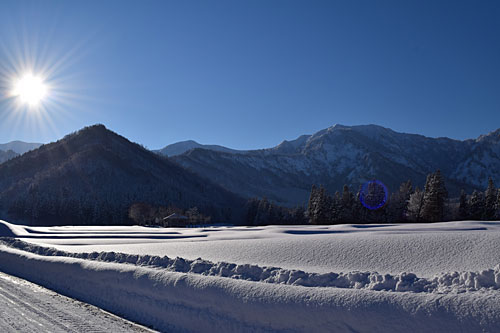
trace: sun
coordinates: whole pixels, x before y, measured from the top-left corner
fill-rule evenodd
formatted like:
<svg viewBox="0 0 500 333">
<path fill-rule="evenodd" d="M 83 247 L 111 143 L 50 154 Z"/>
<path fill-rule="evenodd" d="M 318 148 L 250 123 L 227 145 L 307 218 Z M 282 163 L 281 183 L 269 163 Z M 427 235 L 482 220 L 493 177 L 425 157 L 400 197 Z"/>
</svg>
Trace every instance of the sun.
<svg viewBox="0 0 500 333">
<path fill-rule="evenodd" d="M 13 91 L 12 92 L 13 96 L 16 96 L 22 104 L 26 104 L 31 107 L 35 107 L 39 105 L 44 99 L 47 95 L 48 91 L 48 87 L 44 82 L 42 78 L 31 73 L 26 73 L 15 82 Z"/>
</svg>

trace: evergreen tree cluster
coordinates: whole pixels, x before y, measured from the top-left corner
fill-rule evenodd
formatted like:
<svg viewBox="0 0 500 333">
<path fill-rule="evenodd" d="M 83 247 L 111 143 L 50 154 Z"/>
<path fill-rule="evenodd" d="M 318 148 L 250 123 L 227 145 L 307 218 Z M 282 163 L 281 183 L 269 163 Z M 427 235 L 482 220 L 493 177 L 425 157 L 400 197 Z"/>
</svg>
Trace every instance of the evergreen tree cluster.
<svg viewBox="0 0 500 333">
<path fill-rule="evenodd" d="M 485 192 L 475 191 L 469 198 L 463 191 L 458 204 L 448 198 L 448 194 L 442 174 L 438 169 L 437 171 L 427 176 L 426 182 L 423 190 L 417 187 L 413 188 L 411 181 L 403 182 L 398 191 L 391 194 L 385 204 L 380 208 L 371 210 L 362 205 L 359 197 L 364 194 L 364 199 L 375 203 L 380 200 L 382 194 L 375 186 L 371 191 L 368 185 L 368 193 L 362 193 L 361 189 L 355 194 L 351 192 L 348 186 L 344 185 L 342 193 L 337 192 L 330 196 L 324 187 L 313 185 L 308 203 L 307 216 L 310 224 L 328 224 L 390 222 L 432 222 L 469 219 L 482 220 L 489 220 L 500 219 L 500 190 L 495 187 L 493 181 L 489 178 L 489 185 Z"/>
<path fill-rule="evenodd" d="M 305 217 L 305 212 L 304 208 L 299 206 L 294 208 L 290 208 L 279 206 L 265 198 L 261 199 L 255 198 L 247 200 L 245 212 L 246 210 L 245 223 L 247 225 L 262 225 L 277 224 L 286 225 L 307 224 L 307 221 Z"/>
<path fill-rule="evenodd" d="M 344 185 L 342 193 L 337 192 L 331 197 L 323 186 L 317 187 L 313 184 L 308 204 L 307 214 L 309 218 L 309 223 L 314 224 L 331 224 L 354 223 L 356 218 L 356 212 L 360 211 L 362 205 L 356 197 L 350 190 L 348 186 Z"/>
<path fill-rule="evenodd" d="M 385 194 L 381 192 L 381 187 L 369 184 L 366 193 L 362 193 L 362 188 L 355 194 L 351 192 L 348 186 L 344 185 L 342 193 L 337 192 L 331 197 L 323 187 L 312 186 L 307 212 L 310 224 L 333 224 L 356 223 L 391 222 L 410 220 L 408 207 L 413 190 L 411 180 L 402 184 L 399 189 L 385 201 Z M 362 204 L 360 199 L 363 194 L 364 200 L 369 202 L 368 206 L 376 206 L 384 200 L 385 204 L 377 209 L 369 209 Z"/>
<path fill-rule="evenodd" d="M 464 220 L 496 220 L 500 219 L 500 190 L 495 187 L 492 179 L 490 178 L 488 182 L 488 186 L 484 192 L 475 191 L 468 197 L 463 190 L 460 197 L 457 219 Z"/>
</svg>

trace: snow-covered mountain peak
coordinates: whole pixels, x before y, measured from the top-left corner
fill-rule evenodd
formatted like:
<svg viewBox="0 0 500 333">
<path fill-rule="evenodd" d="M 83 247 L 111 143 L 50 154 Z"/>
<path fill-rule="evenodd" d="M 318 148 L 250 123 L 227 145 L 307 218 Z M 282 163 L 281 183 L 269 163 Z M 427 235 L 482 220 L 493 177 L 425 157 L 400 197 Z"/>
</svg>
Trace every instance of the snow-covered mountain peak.
<svg viewBox="0 0 500 333">
<path fill-rule="evenodd" d="M 391 136 L 397 133 L 392 130 L 378 125 L 368 124 L 370 125 L 364 125 L 352 126 L 351 128 L 352 130 L 371 138 L 379 138 L 383 136 Z"/>
<path fill-rule="evenodd" d="M 500 128 L 487 134 L 482 135 L 478 137 L 475 141 L 478 142 L 489 142 L 496 143 L 500 141 Z"/>
<path fill-rule="evenodd" d="M 322 137 L 326 135 L 339 134 L 344 134 L 347 132 L 354 132 L 370 137 L 377 137 L 385 134 L 386 135 L 391 134 L 395 132 L 388 128 L 383 127 L 378 125 L 368 124 L 370 125 L 358 125 L 350 126 L 338 124 L 329 127 L 325 129 L 319 131 L 312 135 L 313 138 Z"/>
<path fill-rule="evenodd" d="M 312 135 L 302 135 L 297 138 L 297 139 L 289 141 L 287 140 L 282 141 L 279 145 L 271 149 L 275 151 L 276 152 L 286 154 L 291 154 L 300 153 L 303 149 L 308 140 L 311 136 Z"/>
<path fill-rule="evenodd" d="M 347 129 L 351 127 L 345 125 L 339 124 L 335 124 L 331 126 L 326 129 L 326 130 L 332 132 L 330 131 L 338 130 Z"/>
</svg>

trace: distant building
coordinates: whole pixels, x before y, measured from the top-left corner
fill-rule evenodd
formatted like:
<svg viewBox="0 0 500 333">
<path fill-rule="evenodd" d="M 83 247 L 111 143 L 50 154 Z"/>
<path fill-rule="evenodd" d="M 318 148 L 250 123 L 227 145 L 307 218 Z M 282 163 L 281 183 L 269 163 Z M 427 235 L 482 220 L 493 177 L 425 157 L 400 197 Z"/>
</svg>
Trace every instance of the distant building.
<svg viewBox="0 0 500 333">
<path fill-rule="evenodd" d="M 188 217 L 175 213 L 173 213 L 163 219 L 163 225 L 167 227 L 183 227 L 187 225 L 189 221 Z"/>
</svg>

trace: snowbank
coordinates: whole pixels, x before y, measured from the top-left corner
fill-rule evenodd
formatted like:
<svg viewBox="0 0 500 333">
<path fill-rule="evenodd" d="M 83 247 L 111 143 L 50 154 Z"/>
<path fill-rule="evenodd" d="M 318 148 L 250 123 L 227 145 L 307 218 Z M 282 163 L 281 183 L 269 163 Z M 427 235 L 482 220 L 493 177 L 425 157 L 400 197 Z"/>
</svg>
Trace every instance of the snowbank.
<svg viewBox="0 0 500 333">
<path fill-rule="evenodd" d="M 57 256 L 39 255 L 0 244 L 0 270 L 22 277 L 61 293 L 95 305 L 121 316 L 163 331 L 179 331 L 198 332 L 202 331 L 233 332 L 243 331 L 360 332 L 412 332 L 435 331 L 462 332 L 491 332 L 498 331 L 500 320 L 500 298 L 496 289 L 452 294 L 392 292 L 344 288 L 310 288 L 293 285 L 270 283 L 262 283 L 198 274 L 173 272 L 168 270 L 130 264 L 116 263 L 117 255 L 109 262 L 67 257 L 54 252 Z M 199 263 L 191 262 L 189 268 L 199 267 Z"/>
<path fill-rule="evenodd" d="M 263 267 L 247 264 L 240 265 L 232 263 L 221 262 L 215 263 L 199 258 L 195 260 L 190 260 L 178 257 L 174 258 L 145 255 L 135 255 L 111 252 L 73 253 L 36 245 L 12 238 L 1 238 L 0 243 L 17 249 L 44 256 L 55 256 L 143 266 L 166 269 L 173 272 L 201 274 L 207 276 L 218 276 L 251 281 L 311 287 L 329 287 L 380 290 L 402 292 L 454 292 L 475 291 L 483 289 L 500 290 L 500 264 L 494 268 L 477 272 L 454 272 L 442 273 L 432 278 L 418 278 L 415 273 L 405 272 L 395 275 L 372 272 L 324 273 L 324 274 L 305 272 L 301 270 L 291 270 L 274 267 Z"/>
</svg>

